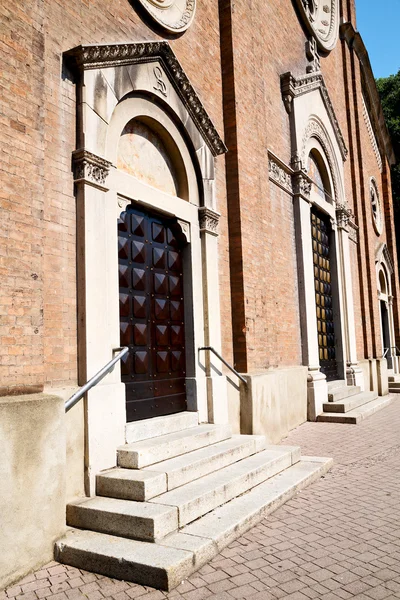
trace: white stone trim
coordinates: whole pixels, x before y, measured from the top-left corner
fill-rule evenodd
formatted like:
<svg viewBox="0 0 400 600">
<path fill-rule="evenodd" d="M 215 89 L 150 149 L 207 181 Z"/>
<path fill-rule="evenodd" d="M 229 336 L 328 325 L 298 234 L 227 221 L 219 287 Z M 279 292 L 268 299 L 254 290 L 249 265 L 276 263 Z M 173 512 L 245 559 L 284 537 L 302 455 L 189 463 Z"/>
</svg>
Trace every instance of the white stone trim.
<svg viewBox="0 0 400 600">
<path fill-rule="evenodd" d="M 368 110 L 366 104 L 365 99 L 362 93 L 362 97 L 363 113 L 364 119 L 370 139 L 372 147 L 374 151 L 377 162 L 380 171 L 381 173 L 383 169 L 382 158 L 379 149 L 377 141 L 372 125 Z"/>
<path fill-rule="evenodd" d="M 217 360 L 202 365 L 197 355 L 197 348 L 206 344 L 221 350 L 217 220 L 219 215 L 216 208 L 214 156 L 223 151 L 224 147 L 197 97 L 184 102 L 183 97 L 192 90 L 191 86 L 180 88 L 187 80 L 177 66 L 168 45 L 161 45 L 161 53 L 145 44 L 144 49 L 155 51 L 149 60 L 142 54 L 138 61 L 138 45 L 97 47 L 75 51 L 81 74 L 78 89 L 78 138 L 80 150 L 74 153 L 77 195 L 78 229 L 79 360 L 81 384 L 110 360 L 112 349 L 119 346 L 118 258 L 117 249 L 117 217 L 130 203 L 177 218 L 188 243 L 183 252 L 185 297 L 185 310 L 188 410 L 198 411 L 200 421 L 228 422 L 226 379 Z M 136 117 L 153 120 L 161 134 L 165 131 L 175 144 L 187 183 L 187 197 L 181 198 L 162 192 L 128 173 L 116 168 L 119 138 L 126 124 Z M 89 494 L 94 494 L 96 472 L 115 465 L 115 448 L 125 442 L 125 387 L 121 382 L 119 366 L 88 394 L 85 404 L 86 448 L 86 487 Z M 207 225 L 200 230 L 199 208 Z M 166 87 L 157 85 L 161 78 Z M 155 66 L 159 69 L 157 78 L 154 74 Z M 200 112 L 193 117 L 196 105 Z"/>
</svg>

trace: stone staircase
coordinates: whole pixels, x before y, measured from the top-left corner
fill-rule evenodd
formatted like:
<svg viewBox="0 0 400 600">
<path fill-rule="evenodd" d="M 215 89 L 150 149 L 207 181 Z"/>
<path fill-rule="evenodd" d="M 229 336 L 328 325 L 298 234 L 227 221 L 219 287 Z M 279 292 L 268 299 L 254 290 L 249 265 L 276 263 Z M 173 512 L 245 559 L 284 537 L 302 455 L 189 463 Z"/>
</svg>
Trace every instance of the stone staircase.
<svg viewBox="0 0 400 600">
<path fill-rule="evenodd" d="M 400 375 L 391 375 L 393 376 L 389 376 L 388 381 L 389 379 L 389 393 L 400 393 Z"/>
<path fill-rule="evenodd" d="M 317 417 L 317 421 L 322 422 L 330 422 L 356 424 L 362 420 L 388 405 L 391 401 L 390 396 L 379 397 L 377 392 L 361 392 L 361 388 L 357 386 L 347 386 L 345 380 L 339 380 L 328 383 L 328 402 L 323 404 L 323 413 Z"/>
<path fill-rule="evenodd" d="M 232 435 L 228 425 L 197 424 L 197 413 L 182 413 L 178 415 L 147 420 L 127 432 L 129 443 L 117 449 L 117 467 L 97 475 L 97 496 L 80 500 L 67 505 L 67 524 L 71 527 L 64 538 L 56 542 L 55 559 L 62 563 L 109 576 L 163 589 L 170 590 L 207 562 L 227 545 L 289 499 L 298 491 L 325 473 L 332 464 L 331 458 L 301 457 L 299 447 L 268 445 L 264 436 Z"/>
</svg>

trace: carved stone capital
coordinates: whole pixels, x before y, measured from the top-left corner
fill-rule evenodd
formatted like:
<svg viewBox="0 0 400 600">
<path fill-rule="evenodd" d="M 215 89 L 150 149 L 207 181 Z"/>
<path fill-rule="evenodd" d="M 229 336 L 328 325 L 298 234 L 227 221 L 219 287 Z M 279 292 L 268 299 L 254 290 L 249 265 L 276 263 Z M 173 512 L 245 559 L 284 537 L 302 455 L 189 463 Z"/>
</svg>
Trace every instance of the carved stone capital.
<svg viewBox="0 0 400 600">
<path fill-rule="evenodd" d="M 205 232 L 217 236 L 218 234 L 218 226 L 220 214 L 211 209 L 207 207 L 199 207 L 199 220 L 200 232 Z"/>
<path fill-rule="evenodd" d="M 80 149 L 73 152 L 74 179 L 75 183 L 83 182 L 103 190 L 107 190 L 106 184 L 106 180 L 110 170 L 112 163 L 103 158 L 96 155 L 84 149 Z"/>
<path fill-rule="evenodd" d="M 349 220 L 352 215 L 351 211 L 345 204 L 341 204 L 336 207 L 336 219 L 337 227 L 340 228 L 344 229 L 348 231 Z"/>
<path fill-rule="evenodd" d="M 312 180 L 308 177 L 304 171 L 297 171 L 293 176 L 293 192 L 295 196 L 301 196 L 308 201 L 310 198 L 312 186 Z"/>
</svg>

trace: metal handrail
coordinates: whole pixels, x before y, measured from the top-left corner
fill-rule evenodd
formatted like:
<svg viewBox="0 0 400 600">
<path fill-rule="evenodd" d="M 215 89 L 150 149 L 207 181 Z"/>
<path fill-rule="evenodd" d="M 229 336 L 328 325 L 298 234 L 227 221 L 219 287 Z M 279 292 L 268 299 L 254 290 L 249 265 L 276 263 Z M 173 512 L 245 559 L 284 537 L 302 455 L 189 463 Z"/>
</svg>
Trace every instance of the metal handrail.
<svg viewBox="0 0 400 600">
<path fill-rule="evenodd" d="M 198 348 L 198 352 L 199 351 L 205 350 L 213 352 L 222 363 L 228 368 L 246 385 L 247 385 L 247 383 L 246 379 L 231 366 L 214 348 L 210 346 L 204 346 L 206 347 L 202 347 Z"/>
<path fill-rule="evenodd" d="M 84 395 L 88 391 L 98 383 L 108 374 L 114 370 L 115 364 L 125 356 L 129 352 L 129 348 L 124 347 L 114 349 L 113 352 L 119 352 L 116 356 L 99 371 L 85 384 L 70 397 L 65 403 L 65 412 L 67 413 Z"/>
</svg>

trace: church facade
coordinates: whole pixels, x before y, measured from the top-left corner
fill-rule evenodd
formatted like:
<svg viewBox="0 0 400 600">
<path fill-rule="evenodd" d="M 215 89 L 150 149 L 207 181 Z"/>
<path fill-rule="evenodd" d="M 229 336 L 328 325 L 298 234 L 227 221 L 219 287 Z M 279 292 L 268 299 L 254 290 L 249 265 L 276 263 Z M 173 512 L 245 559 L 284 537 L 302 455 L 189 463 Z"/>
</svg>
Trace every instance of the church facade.
<svg viewBox="0 0 400 600">
<path fill-rule="evenodd" d="M 366 49 L 357 28 L 354 0 L 280 0 L 260 3 L 204 0 L 75 0 L 67 5 L 51 1 L 0 8 L 3 33 L 1 232 L 1 324 L 0 403 L 6 448 L 0 470 L 10 483 L 1 501 L 11 551 L 0 572 L 0 584 L 6 584 L 47 558 L 65 526 L 65 503 L 78 497 L 95 495 L 95 475 L 116 465 L 116 448 L 133 440 L 144 421 L 190 412 L 198 414 L 198 422 L 231 426 L 234 433 L 265 435 L 270 443 L 277 443 L 293 428 L 308 420 L 335 420 L 327 406 L 337 390 L 337 399 L 365 394 L 357 404 L 375 410 L 387 402 L 388 382 L 398 374 L 399 284 L 389 166 L 395 161 Z M 129 349 L 111 372 L 65 415 L 63 402 L 125 348 Z M 21 518 L 30 522 L 44 519 L 43 531 L 23 552 L 12 550 L 12 536 Z M 32 531 L 18 533 L 25 548 Z M 19 498 L 27 480 L 32 483 L 23 501 Z"/>
</svg>

